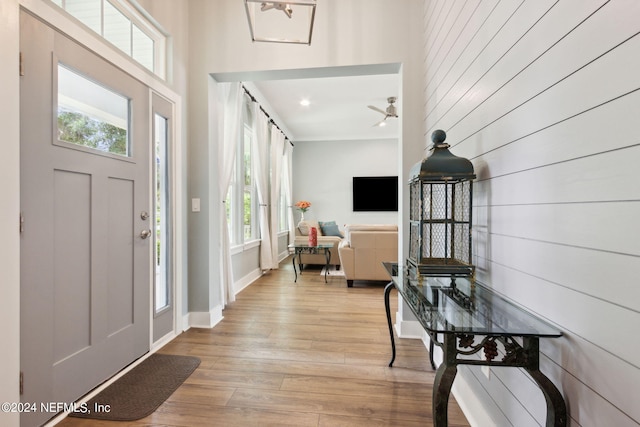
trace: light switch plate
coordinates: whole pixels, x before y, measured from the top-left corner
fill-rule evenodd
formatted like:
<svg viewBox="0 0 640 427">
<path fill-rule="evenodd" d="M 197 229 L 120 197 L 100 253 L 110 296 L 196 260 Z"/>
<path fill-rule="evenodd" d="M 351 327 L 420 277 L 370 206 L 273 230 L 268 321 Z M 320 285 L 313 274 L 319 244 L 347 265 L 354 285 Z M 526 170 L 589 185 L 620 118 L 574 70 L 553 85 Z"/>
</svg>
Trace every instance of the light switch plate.
<svg viewBox="0 0 640 427">
<path fill-rule="evenodd" d="M 192 212 L 200 212 L 200 199 L 198 198 L 192 198 Z"/>
</svg>

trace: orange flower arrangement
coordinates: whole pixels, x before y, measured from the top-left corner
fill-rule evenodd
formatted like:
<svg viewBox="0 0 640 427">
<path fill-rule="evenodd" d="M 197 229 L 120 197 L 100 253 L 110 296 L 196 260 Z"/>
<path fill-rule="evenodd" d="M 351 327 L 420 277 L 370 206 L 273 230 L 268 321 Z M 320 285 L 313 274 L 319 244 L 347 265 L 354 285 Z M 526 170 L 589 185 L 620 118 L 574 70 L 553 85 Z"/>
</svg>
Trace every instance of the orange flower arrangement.
<svg viewBox="0 0 640 427">
<path fill-rule="evenodd" d="M 309 201 L 305 201 L 303 200 L 295 203 L 296 208 L 302 212 L 304 213 L 305 212 L 310 208 L 311 204 Z"/>
</svg>

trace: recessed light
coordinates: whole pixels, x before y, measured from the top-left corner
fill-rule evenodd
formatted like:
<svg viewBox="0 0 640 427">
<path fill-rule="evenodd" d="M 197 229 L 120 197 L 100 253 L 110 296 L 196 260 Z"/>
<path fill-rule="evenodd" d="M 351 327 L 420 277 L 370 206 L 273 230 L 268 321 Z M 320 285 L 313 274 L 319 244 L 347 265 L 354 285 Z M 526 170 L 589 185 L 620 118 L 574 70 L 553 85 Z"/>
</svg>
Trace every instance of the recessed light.
<svg viewBox="0 0 640 427">
<path fill-rule="evenodd" d="M 386 122 L 385 121 L 381 121 L 383 122 L 380 122 L 378 126 L 381 127 L 382 127 L 386 126 Z"/>
<path fill-rule="evenodd" d="M 307 99 L 303 99 L 300 101 L 300 105 L 303 106 L 308 106 L 310 105 L 310 101 Z"/>
</svg>

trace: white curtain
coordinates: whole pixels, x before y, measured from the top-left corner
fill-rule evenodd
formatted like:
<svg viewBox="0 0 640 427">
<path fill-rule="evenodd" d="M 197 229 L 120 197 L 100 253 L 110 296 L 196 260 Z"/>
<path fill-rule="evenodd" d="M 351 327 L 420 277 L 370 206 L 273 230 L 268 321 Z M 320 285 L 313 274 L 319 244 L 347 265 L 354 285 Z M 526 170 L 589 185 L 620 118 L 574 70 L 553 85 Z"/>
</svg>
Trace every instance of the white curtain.
<svg viewBox="0 0 640 427">
<path fill-rule="evenodd" d="M 271 197 L 271 227 L 272 233 L 271 237 L 272 241 L 272 252 L 273 268 L 278 269 L 278 235 L 279 225 L 278 204 L 280 191 L 282 182 L 281 182 L 283 158 L 285 141 L 285 135 L 274 125 L 271 126 L 271 174 L 272 178 Z"/>
<path fill-rule="evenodd" d="M 220 207 L 221 227 L 221 269 L 220 273 L 222 293 L 222 302 L 224 307 L 231 302 L 235 301 L 234 283 L 231 259 L 231 246 L 229 228 L 226 210 L 224 202 L 231 182 L 234 169 L 235 157 L 242 127 L 242 110 L 243 92 L 239 82 L 220 84 L 220 95 L 223 107 L 222 114 L 222 134 L 218 146 L 218 164 L 219 192 L 221 199 Z"/>
<path fill-rule="evenodd" d="M 273 205 L 275 201 L 270 202 L 269 197 L 269 124 L 268 118 L 261 111 L 258 102 L 252 102 L 251 106 L 253 119 L 252 124 L 254 136 L 252 149 L 259 208 L 259 220 L 261 236 L 260 259 L 260 267 L 263 271 L 271 269 L 273 265 L 270 225 L 269 222 L 269 204 Z"/>
<path fill-rule="evenodd" d="M 287 221 L 289 229 L 289 244 L 293 244 L 295 239 L 295 228 L 293 210 L 293 201 L 292 192 L 293 178 L 292 164 L 293 146 L 290 144 L 285 144 L 283 164 L 284 171 L 282 175 L 284 177 L 283 188 L 285 192 L 287 211 Z"/>
</svg>

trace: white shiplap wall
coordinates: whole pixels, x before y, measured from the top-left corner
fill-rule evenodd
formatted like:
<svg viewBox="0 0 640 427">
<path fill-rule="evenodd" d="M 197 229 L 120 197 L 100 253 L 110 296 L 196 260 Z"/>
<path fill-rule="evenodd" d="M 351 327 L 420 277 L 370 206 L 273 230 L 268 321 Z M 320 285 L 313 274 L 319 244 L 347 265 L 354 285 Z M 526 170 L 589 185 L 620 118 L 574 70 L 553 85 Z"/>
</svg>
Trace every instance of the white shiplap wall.
<svg viewBox="0 0 640 427">
<path fill-rule="evenodd" d="M 454 154 L 472 159 L 478 176 L 474 191 L 474 249 L 479 281 L 564 330 L 563 338 L 541 340 L 541 368 L 565 395 L 572 426 L 640 426 L 640 340 L 636 339 L 640 321 L 640 183 L 637 173 L 640 156 L 640 0 L 431 0 L 425 2 L 425 149 L 429 144 L 432 130 L 445 129 Z M 515 369 L 493 369 L 489 380 L 476 367 L 460 369 L 463 378 L 495 425 L 531 426 L 544 425 L 546 408 L 541 393 L 523 371 Z M 486 420 L 486 414 L 468 413 L 470 420 Z"/>
</svg>

